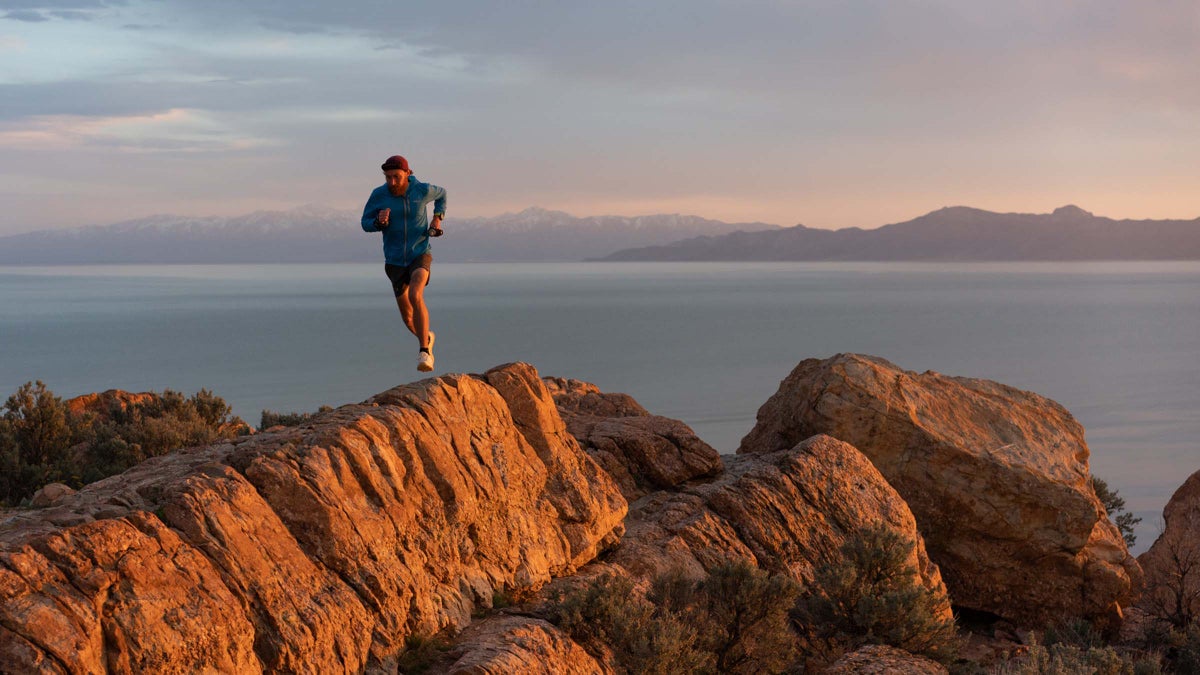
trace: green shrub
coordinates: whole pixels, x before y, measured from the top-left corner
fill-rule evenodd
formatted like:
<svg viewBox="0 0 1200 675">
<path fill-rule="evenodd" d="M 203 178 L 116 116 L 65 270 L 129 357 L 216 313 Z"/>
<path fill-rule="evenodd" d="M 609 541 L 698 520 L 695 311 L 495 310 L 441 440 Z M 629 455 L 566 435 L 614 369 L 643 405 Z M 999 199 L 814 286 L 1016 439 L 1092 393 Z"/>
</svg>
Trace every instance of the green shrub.
<svg viewBox="0 0 1200 675">
<path fill-rule="evenodd" d="M 1062 642 L 1044 646 L 1034 641 L 1027 653 L 999 664 L 993 672 L 997 675 L 1076 675 L 1084 673 L 1099 675 L 1155 675 L 1162 672 L 1156 660 L 1149 659 L 1136 660 L 1129 656 L 1124 656 L 1112 647 L 1083 647 Z"/>
<path fill-rule="evenodd" d="M 1105 646 L 1105 642 L 1100 634 L 1091 623 L 1083 619 L 1074 619 L 1058 626 L 1052 627 L 1047 630 L 1044 639 L 1046 645 L 1051 646 L 1062 644 L 1085 650 L 1095 648 L 1101 648 Z"/>
<path fill-rule="evenodd" d="M 799 585 L 786 576 L 769 574 L 743 561 L 731 561 L 715 566 L 704 579 L 692 580 L 679 571 L 668 572 L 653 581 L 649 598 L 657 607 L 670 612 L 698 629 L 698 647 L 711 655 L 711 662 L 717 673 L 742 673 L 781 672 L 796 660 L 796 635 L 789 629 L 788 612 L 799 594 Z"/>
<path fill-rule="evenodd" d="M 606 647 L 611 649 L 616 664 L 623 672 L 670 675 L 699 672 L 705 668 L 707 659 L 696 647 L 697 636 L 695 629 L 682 623 L 671 612 L 656 612 L 654 605 L 639 595 L 630 580 L 619 575 L 606 574 L 598 577 L 582 588 L 552 597 L 549 607 L 551 620 L 594 655 L 602 656 Z"/>
<path fill-rule="evenodd" d="M 261 413 L 259 429 L 264 430 L 276 426 L 288 426 L 286 427 L 298 426 L 308 422 L 317 414 L 333 410 L 332 406 L 322 405 L 316 413 L 281 413 L 264 409 Z"/>
<path fill-rule="evenodd" d="M 123 471 L 146 459 L 183 447 L 206 444 L 236 435 L 243 424 L 222 399 L 203 389 L 190 397 L 168 389 L 144 402 L 123 408 L 118 404 L 104 414 L 86 413 L 74 416 L 66 404 L 40 382 L 23 384 L 6 402 L 0 424 L 0 498 L 5 504 L 16 505 L 29 498 L 39 488 L 49 482 L 63 482 L 75 488 Z"/>
<path fill-rule="evenodd" d="M 862 531 L 842 546 L 840 560 L 816 570 L 813 586 L 801 595 L 792 613 L 792 618 L 814 660 L 831 660 L 864 644 L 885 644 L 946 663 L 952 662 L 958 648 L 954 619 L 944 617 L 949 602 L 944 596 L 922 586 L 915 568 L 907 563 L 914 545 L 892 529 L 876 526 Z"/>
<path fill-rule="evenodd" d="M 1094 491 L 1106 510 L 1106 514 L 1111 518 L 1126 542 L 1127 547 L 1133 547 L 1137 538 L 1134 532 L 1136 526 L 1142 519 L 1125 511 L 1126 503 L 1117 490 L 1110 489 L 1105 481 L 1093 475 L 1091 479 L 1091 484 Z"/>
<path fill-rule="evenodd" d="M 417 675 L 434 671 L 441 663 L 452 646 L 451 640 L 446 635 L 411 635 L 405 638 L 405 649 L 399 656 L 397 664 L 397 673 Z"/>
</svg>

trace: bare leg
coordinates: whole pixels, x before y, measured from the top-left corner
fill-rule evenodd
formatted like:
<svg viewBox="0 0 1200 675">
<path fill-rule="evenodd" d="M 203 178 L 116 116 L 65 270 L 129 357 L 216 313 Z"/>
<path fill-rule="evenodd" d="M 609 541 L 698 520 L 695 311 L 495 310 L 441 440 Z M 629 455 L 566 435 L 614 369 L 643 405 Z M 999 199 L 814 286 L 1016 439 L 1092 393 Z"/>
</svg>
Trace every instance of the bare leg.
<svg viewBox="0 0 1200 675">
<path fill-rule="evenodd" d="M 418 334 L 414 326 L 414 316 L 413 307 L 409 299 L 409 286 L 405 286 L 401 294 L 396 296 L 396 301 L 403 321 L 405 325 L 414 335 Z"/>
<path fill-rule="evenodd" d="M 429 320 L 428 311 L 424 301 L 423 292 L 429 276 L 429 272 L 421 267 L 412 272 L 410 284 L 407 289 L 408 301 L 412 308 L 412 322 L 410 329 L 417 337 L 422 348 L 427 348 L 429 344 Z"/>
</svg>

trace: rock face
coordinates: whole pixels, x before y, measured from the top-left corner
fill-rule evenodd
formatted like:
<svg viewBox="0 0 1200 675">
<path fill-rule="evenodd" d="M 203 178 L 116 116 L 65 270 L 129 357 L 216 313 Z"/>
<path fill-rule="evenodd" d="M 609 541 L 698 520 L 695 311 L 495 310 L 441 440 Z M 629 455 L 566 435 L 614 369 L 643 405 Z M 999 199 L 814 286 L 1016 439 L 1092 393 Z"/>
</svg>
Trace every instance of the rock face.
<svg viewBox="0 0 1200 675">
<path fill-rule="evenodd" d="M 1048 399 L 990 381 L 907 372 L 880 358 L 843 354 L 825 360 L 809 359 L 799 364 L 758 412 L 756 427 L 742 440 L 738 454 L 774 453 L 816 433 L 829 434 L 860 449 L 907 502 L 956 604 L 1036 626 L 1070 617 L 1109 618 L 1129 601 L 1140 581 L 1141 572 L 1090 486 L 1087 449 L 1082 428 L 1063 407 Z"/>
<path fill-rule="evenodd" d="M 515 363 L 478 376 L 450 375 L 392 389 L 367 401 L 322 414 L 307 426 L 154 458 L 121 475 L 91 485 L 45 509 L 8 514 L 0 529 L 0 664 L 22 672 L 349 672 L 386 668 L 408 635 L 468 624 L 475 608 L 490 606 L 494 589 L 536 587 L 587 562 L 619 536 L 627 504 L 610 478 L 580 449 L 557 415 L 550 396 L 533 367 Z"/>
<path fill-rule="evenodd" d="M 547 377 L 544 381 L 569 431 L 589 454 L 617 481 L 627 499 L 634 500 L 653 490 L 677 486 L 689 480 L 717 475 L 724 469 L 719 453 L 696 436 L 688 426 L 678 420 L 652 415 L 627 394 L 603 393 L 593 384 L 571 379 Z"/>
<path fill-rule="evenodd" d="M 1145 590 L 1140 605 L 1152 616 L 1169 619 L 1183 626 L 1187 617 L 1200 618 L 1200 471 L 1190 476 L 1171 498 L 1164 510 L 1165 529 L 1150 549 L 1137 558 L 1145 573 Z"/>
<path fill-rule="evenodd" d="M 931 563 L 910 509 L 867 458 L 850 445 L 827 436 L 815 436 L 787 450 L 735 458 L 724 474 L 712 482 L 649 495 L 631 506 L 626 535 L 605 561 L 621 566 L 637 577 L 647 579 L 673 568 L 682 568 L 695 577 L 730 559 L 744 559 L 772 572 L 784 572 L 806 584 L 820 565 L 838 560 L 843 543 L 861 529 L 881 523 L 891 527 L 913 544 L 909 565 L 917 571 L 921 583 L 945 598 L 946 592 L 937 566 Z M 950 618 L 949 601 L 943 602 L 943 618 Z"/>
<path fill-rule="evenodd" d="M 444 672 L 454 675 L 607 675 L 608 671 L 582 648 L 556 627 L 544 620 L 515 616 L 503 616 L 474 623 L 460 635 L 454 652 L 461 655 Z"/>
</svg>

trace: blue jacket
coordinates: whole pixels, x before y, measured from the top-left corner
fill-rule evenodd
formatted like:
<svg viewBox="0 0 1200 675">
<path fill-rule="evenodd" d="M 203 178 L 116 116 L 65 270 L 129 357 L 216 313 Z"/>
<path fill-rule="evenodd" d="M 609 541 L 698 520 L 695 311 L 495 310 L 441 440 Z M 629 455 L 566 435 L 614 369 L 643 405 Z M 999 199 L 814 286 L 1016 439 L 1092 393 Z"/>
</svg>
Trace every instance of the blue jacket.
<svg viewBox="0 0 1200 675">
<path fill-rule="evenodd" d="M 386 264 L 406 266 L 430 250 L 426 205 L 431 201 L 435 201 L 434 212 L 444 216 L 446 208 L 446 192 L 444 188 L 418 181 L 414 176 L 410 175 L 406 194 L 401 197 L 392 197 L 386 184 L 378 187 L 372 192 L 365 205 L 361 221 L 362 229 L 367 232 L 383 232 L 383 246 Z M 383 208 L 390 208 L 389 226 L 381 230 L 375 221 L 377 215 Z"/>
</svg>

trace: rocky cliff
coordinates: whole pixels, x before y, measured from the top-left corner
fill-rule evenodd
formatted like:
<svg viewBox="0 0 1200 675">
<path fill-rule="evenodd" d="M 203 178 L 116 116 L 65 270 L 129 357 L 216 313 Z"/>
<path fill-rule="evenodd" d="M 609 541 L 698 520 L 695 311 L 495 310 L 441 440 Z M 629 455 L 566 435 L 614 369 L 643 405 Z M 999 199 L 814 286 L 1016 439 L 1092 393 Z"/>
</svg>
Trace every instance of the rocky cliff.
<svg viewBox="0 0 1200 675">
<path fill-rule="evenodd" d="M 489 606 L 496 589 L 538 586 L 587 562 L 619 536 L 627 504 L 615 485 L 569 436 L 536 372 L 526 365 L 497 368 L 481 376 L 447 376 L 392 389 L 362 404 L 340 407 L 305 427 L 251 437 L 231 444 L 185 450 L 148 461 L 124 474 L 90 485 L 47 509 L 10 516 L 0 528 L 0 663 L 20 672 L 351 672 L 385 667 L 411 634 L 468 624 L 475 608 Z"/>
<path fill-rule="evenodd" d="M 842 353 L 827 360 L 808 359 L 799 364 L 758 412 L 756 425 L 740 444 L 739 454 L 775 453 L 817 433 L 831 435 L 860 449 L 911 507 L 934 562 L 939 565 L 955 604 L 985 611 L 1034 627 L 1076 617 L 1117 619 L 1136 593 L 1142 573 L 1090 486 L 1087 449 L 1082 428 L 1063 407 L 1046 398 L 991 381 L 906 371 L 880 358 Z"/>
</svg>

